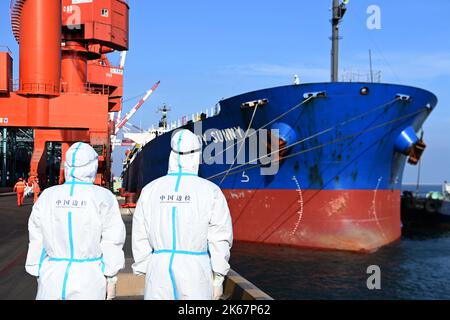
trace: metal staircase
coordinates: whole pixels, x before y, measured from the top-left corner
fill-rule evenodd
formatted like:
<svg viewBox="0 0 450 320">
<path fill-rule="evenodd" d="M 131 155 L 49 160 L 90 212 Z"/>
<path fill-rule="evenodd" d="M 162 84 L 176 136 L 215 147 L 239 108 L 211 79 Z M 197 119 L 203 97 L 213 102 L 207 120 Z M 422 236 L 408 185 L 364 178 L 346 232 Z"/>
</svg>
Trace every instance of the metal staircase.
<svg viewBox="0 0 450 320">
<path fill-rule="evenodd" d="M 27 1 L 25 0 L 11 0 L 10 8 L 11 16 L 11 24 L 13 33 L 15 38 L 18 43 L 20 43 L 20 19 L 22 14 L 22 10 L 25 2 Z"/>
</svg>

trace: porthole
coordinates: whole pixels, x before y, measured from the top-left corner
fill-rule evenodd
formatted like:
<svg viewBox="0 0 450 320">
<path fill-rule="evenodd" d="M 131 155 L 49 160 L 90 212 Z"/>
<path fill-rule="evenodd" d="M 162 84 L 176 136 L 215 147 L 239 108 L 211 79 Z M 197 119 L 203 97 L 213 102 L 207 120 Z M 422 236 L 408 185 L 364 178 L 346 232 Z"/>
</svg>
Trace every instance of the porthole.
<svg viewBox="0 0 450 320">
<path fill-rule="evenodd" d="M 360 89 L 360 94 L 363 95 L 368 95 L 369 93 L 369 89 L 368 87 L 364 87 Z"/>
</svg>

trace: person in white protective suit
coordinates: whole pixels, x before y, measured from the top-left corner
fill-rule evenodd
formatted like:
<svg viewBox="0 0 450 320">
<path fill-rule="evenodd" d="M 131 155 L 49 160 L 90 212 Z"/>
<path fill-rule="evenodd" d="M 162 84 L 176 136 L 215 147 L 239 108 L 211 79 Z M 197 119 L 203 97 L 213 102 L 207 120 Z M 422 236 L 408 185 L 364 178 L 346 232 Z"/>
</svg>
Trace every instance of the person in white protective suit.
<svg viewBox="0 0 450 320">
<path fill-rule="evenodd" d="M 25 269 L 28 273 L 38 278 L 38 290 L 36 299 L 41 300 L 102 300 L 114 298 L 117 279 L 116 275 L 124 266 L 124 253 L 122 249 L 126 234 L 118 203 L 114 195 L 108 190 L 93 184 L 98 169 L 98 155 L 90 145 L 83 143 L 75 143 L 67 152 L 64 166 L 66 183 L 46 189 L 41 195 L 33 208 L 29 221 L 29 246 Z"/>
<path fill-rule="evenodd" d="M 230 269 L 229 260 L 233 237 L 231 218 L 225 197 L 218 186 L 198 176 L 201 147 L 198 137 L 188 130 L 180 130 L 172 136 L 168 175 L 155 180 L 143 188 L 133 217 L 132 236 L 132 249 L 135 262 L 132 267 L 135 274 L 141 275 L 146 274 L 144 300 L 218 300 L 223 293 L 223 281 Z"/>
</svg>

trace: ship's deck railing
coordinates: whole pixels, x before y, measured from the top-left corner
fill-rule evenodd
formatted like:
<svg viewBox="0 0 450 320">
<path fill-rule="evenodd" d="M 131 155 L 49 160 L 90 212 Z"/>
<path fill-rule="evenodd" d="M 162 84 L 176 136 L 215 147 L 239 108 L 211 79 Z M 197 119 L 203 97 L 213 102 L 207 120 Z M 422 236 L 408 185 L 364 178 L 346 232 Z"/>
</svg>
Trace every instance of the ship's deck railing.
<svg viewBox="0 0 450 320">
<path fill-rule="evenodd" d="M 174 121 L 170 122 L 167 127 L 168 132 L 169 131 L 175 129 L 176 129 L 185 125 L 190 121 L 195 122 L 203 120 L 207 118 L 213 117 L 218 115 L 220 112 L 220 104 L 218 104 L 214 107 L 205 109 L 205 111 L 198 112 L 194 114 L 183 116 Z M 154 127 L 153 125 L 149 130 L 150 131 L 159 130 Z"/>
<path fill-rule="evenodd" d="M 185 125 L 190 121 L 194 123 L 212 117 L 216 116 L 221 112 L 220 102 L 216 106 L 205 110 L 204 112 L 198 112 L 189 116 L 184 116 L 180 118 L 175 121 L 169 123 L 166 129 L 156 128 L 153 126 L 146 132 L 153 132 L 157 133 L 158 132 L 162 134 L 181 127 Z M 136 144 L 133 148 L 131 153 L 126 157 L 122 163 L 123 168 L 124 172 L 134 160 L 140 152 L 145 145 L 140 145 Z"/>
<path fill-rule="evenodd" d="M 375 71 L 369 72 L 371 71 L 351 70 L 344 70 L 341 77 L 341 81 L 344 82 L 364 82 L 381 83 L 381 78 L 382 74 L 381 71 Z"/>
</svg>

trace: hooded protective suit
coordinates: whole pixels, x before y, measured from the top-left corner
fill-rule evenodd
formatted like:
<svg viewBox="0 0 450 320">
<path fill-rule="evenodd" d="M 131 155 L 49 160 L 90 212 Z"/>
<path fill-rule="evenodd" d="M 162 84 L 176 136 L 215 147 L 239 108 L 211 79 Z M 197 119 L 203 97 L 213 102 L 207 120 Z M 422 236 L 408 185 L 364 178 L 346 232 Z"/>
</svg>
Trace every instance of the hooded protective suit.
<svg viewBox="0 0 450 320">
<path fill-rule="evenodd" d="M 66 152 L 65 172 L 66 184 L 47 189 L 43 192 L 34 206 L 29 221 L 29 248 L 26 263 L 26 270 L 29 274 L 38 277 L 38 291 L 36 299 L 63 299 L 104 300 L 106 293 L 106 276 L 115 276 L 124 265 L 124 253 L 122 249 L 126 234 L 117 201 L 112 193 L 106 189 L 93 184 L 97 172 L 98 162 L 98 155 L 92 147 L 84 143 L 76 143 Z"/>
<path fill-rule="evenodd" d="M 172 138 L 168 174 L 152 182 L 143 188 L 133 217 L 132 240 L 133 255 L 135 262 L 132 267 L 135 274 L 146 274 L 144 298 L 148 300 L 183 299 L 195 299 L 210 300 L 213 296 L 213 272 L 226 276 L 230 267 L 228 262 L 233 238 L 231 219 L 226 199 L 218 186 L 197 176 L 201 151 L 201 146 L 198 138 L 188 130 L 180 130 Z"/>
</svg>

